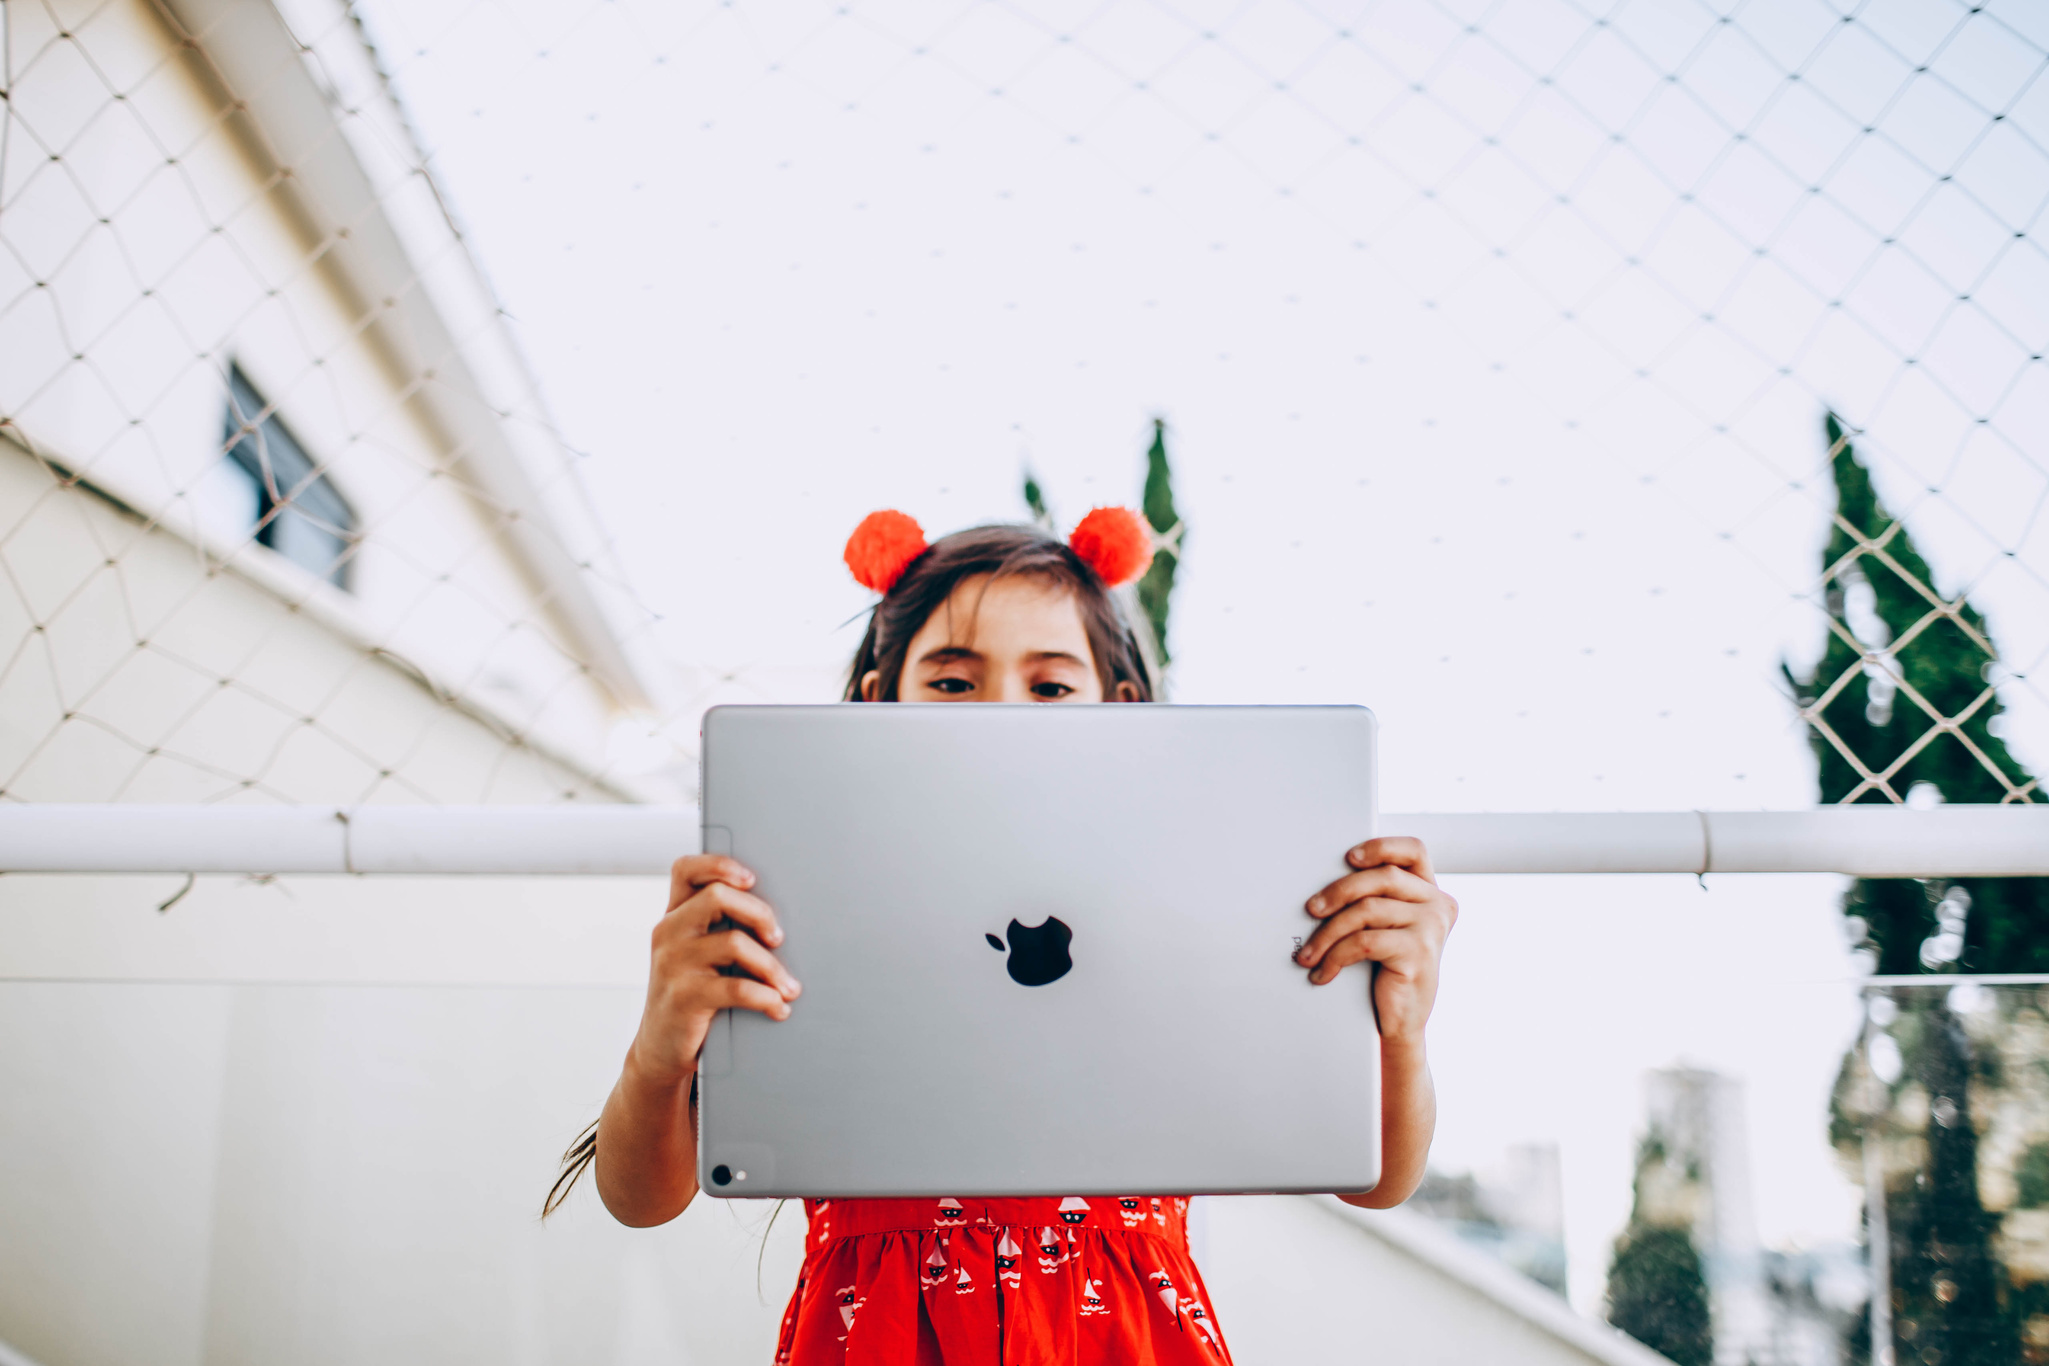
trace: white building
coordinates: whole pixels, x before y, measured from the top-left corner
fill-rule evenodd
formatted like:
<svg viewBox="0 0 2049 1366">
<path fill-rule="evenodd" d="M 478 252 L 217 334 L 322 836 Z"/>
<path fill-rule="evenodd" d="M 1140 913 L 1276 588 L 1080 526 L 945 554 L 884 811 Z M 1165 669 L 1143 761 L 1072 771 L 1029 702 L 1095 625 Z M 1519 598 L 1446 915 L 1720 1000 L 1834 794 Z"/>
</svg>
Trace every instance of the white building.
<svg viewBox="0 0 2049 1366">
<path fill-rule="evenodd" d="M 648 735 L 644 619 L 608 567 L 606 544 L 493 301 L 352 19 L 337 0 L 59 0 L 4 6 L 9 72 L 0 178 L 0 801 L 531 802 L 676 797 L 660 780 L 675 754 L 620 739 Z M 340 1362 L 765 1362 L 799 1251 L 799 1217 L 708 1200 L 660 1231 L 620 1229 L 584 1194 L 545 1228 L 535 1217 L 558 1152 L 597 1111 L 638 1012 L 646 937 L 664 889 L 645 880 L 245 880 L 9 875 L 0 884 L 0 1358 L 53 1366 Z M 1211 1203 L 1203 1256 L 1240 1359 L 1655 1363 L 1654 1357 L 1412 1220 L 1271 1197 Z"/>
<path fill-rule="evenodd" d="M 1706 1069 L 1678 1066 L 1649 1073 L 1645 1084 L 1650 1139 L 1638 1169 L 1638 1213 L 1649 1222 L 1690 1229 L 1709 1289 L 1716 1364 L 1732 1366 L 1834 1366 L 1843 1359 L 1843 1332 L 1857 1297 L 1856 1271 L 1846 1272 L 1842 1247 L 1793 1255 L 1763 1248 L 1757 1229 L 1741 1083 Z"/>
<path fill-rule="evenodd" d="M 278 11 L 260 0 L 8 7 L 12 74 L 0 263 L 0 479 L 1 637 L 24 640 L 0 675 L 0 791 L 11 800 L 505 800 L 622 795 L 604 774 L 606 741 L 622 715 L 645 701 L 627 643 L 642 623 L 607 571 L 605 544 L 490 295 L 419 159 L 352 20 L 323 0 Z"/>
<path fill-rule="evenodd" d="M 547 802 L 640 796 L 607 755 L 643 703 L 633 603 L 613 585 L 603 540 L 494 304 L 341 5 L 116 2 L 4 6 L 8 84 L 0 181 L 0 799 L 15 801 Z M 0 889 L 0 1338 L 43 1363 L 383 1359 L 402 1341 L 417 1361 L 509 1355 L 556 1332 L 562 1359 L 584 1359 L 574 1342 L 647 1332 L 631 1258 L 661 1255 L 594 1223 L 539 1235 L 531 1217 L 556 1152 L 594 1112 L 633 1009 L 616 961 L 662 905 L 648 887 L 200 882 L 179 900 L 179 879 L 11 877 Z M 726 1315 L 690 1340 L 701 1350 L 754 1326 Z M 728 1284 L 699 1285 L 684 1307 L 738 1295 L 740 1256 Z M 474 983 L 538 981 L 555 988 L 489 991 Z"/>
</svg>

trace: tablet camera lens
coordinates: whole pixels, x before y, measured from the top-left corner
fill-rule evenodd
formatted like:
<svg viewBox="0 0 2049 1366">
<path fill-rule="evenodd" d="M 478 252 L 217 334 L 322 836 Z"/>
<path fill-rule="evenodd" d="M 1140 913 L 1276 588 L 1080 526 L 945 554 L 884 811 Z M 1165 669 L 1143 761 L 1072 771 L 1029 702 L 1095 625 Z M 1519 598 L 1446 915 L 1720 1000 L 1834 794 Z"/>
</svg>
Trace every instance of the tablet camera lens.
<svg viewBox="0 0 2049 1366">
<path fill-rule="evenodd" d="M 714 1183 L 721 1186 L 729 1184 L 732 1179 L 732 1172 L 728 1166 L 722 1164 L 714 1167 L 711 1172 L 711 1176 Z"/>
</svg>

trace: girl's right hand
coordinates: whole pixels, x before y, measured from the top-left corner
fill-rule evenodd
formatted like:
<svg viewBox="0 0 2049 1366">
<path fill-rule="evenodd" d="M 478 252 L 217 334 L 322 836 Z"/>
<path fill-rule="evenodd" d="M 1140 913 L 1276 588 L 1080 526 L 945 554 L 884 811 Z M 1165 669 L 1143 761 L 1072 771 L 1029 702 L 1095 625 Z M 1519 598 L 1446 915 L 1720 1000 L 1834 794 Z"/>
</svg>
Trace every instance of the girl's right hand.
<svg viewBox="0 0 2049 1366">
<path fill-rule="evenodd" d="M 654 930 L 647 1000 L 630 1059 L 645 1081 L 680 1084 L 692 1075 L 715 1012 L 728 1008 L 752 1009 L 777 1020 L 786 1019 L 801 986 L 770 951 L 784 939 L 771 906 L 750 891 L 756 880 L 751 870 L 726 855 L 699 855 L 682 857 L 673 864 L 669 908 Z"/>
</svg>

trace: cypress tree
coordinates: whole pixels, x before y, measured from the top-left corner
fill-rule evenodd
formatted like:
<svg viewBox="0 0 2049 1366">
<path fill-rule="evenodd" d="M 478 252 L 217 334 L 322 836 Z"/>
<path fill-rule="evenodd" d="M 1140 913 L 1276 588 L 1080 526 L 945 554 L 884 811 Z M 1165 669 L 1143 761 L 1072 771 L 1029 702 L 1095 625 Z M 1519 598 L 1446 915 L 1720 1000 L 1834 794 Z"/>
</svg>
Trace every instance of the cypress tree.
<svg viewBox="0 0 2049 1366">
<path fill-rule="evenodd" d="M 2003 708 L 1990 686 L 1999 664 L 1983 616 L 1962 597 L 1948 603 L 1934 587 L 1934 575 L 1904 527 L 1885 509 L 1837 416 L 1824 419 L 1837 504 L 1822 566 L 1830 631 L 1822 658 L 1808 679 L 1785 674 L 1809 724 L 1823 803 L 1899 801 L 1918 783 L 1929 783 L 1946 803 L 1980 803 L 2039 799 L 2039 786 L 1993 732 Z M 2049 971 L 2049 898 L 2042 879 L 1970 879 L 1957 883 L 1969 898 L 1959 965 L 1971 972 Z M 1922 946 L 1937 932 L 1936 908 L 1944 899 L 1916 881 L 1862 879 L 1852 887 L 1844 912 L 1859 919 L 1882 975 L 1920 971 Z M 1955 722 L 1955 729 L 1928 734 L 1940 722 Z"/>
<path fill-rule="evenodd" d="M 1159 551 L 1135 588 L 1139 608 L 1145 618 L 1144 628 L 1134 621 L 1150 663 L 1162 670 L 1169 661 L 1167 630 L 1173 587 L 1185 530 L 1174 504 L 1171 472 L 1164 437 L 1164 420 L 1156 418 L 1147 463 L 1141 511 L 1153 532 Z M 1022 496 L 1034 523 L 1050 531 L 1055 530 L 1055 521 L 1043 489 L 1028 466 L 1023 475 Z M 1164 698 L 1164 677 L 1155 677 L 1156 690 Z M 1143 639 L 1149 626 L 1150 640 Z"/>
<path fill-rule="evenodd" d="M 1963 596 L 1945 601 L 1909 532 L 1884 507 L 1840 420 L 1831 412 L 1823 423 L 1837 504 L 1822 564 L 1829 632 L 1822 658 L 1807 679 L 1785 670 L 1818 758 L 1821 802 L 1895 802 L 1925 782 L 1945 802 L 1982 803 L 2035 799 L 2037 785 L 1994 732 L 2002 707 L 1992 687 L 1999 665 L 1984 618 Z M 1881 1113 L 1866 1116 L 1856 1097 L 1867 1084 L 1857 1051 L 1845 1057 L 1831 1108 L 1832 1140 L 1860 1168 L 1862 1142 L 1921 1138 L 1925 1143 L 1925 1167 L 1885 1173 L 1895 1334 L 1901 1359 L 1956 1366 L 2009 1366 L 2020 1350 L 2005 1274 L 1992 1247 L 1999 1220 L 1981 1202 L 1969 1083 L 1984 1069 L 1942 992 L 1902 991 L 1891 1031 L 1907 1066 L 1886 1089 Z M 2049 969 L 2049 898 L 2040 879 L 1859 879 L 1842 902 L 1852 935 L 1871 951 L 1878 974 L 1901 975 L 1956 966 L 1979 973 Z M 1897 1102 L 1909 1082 L 1926 1094 L 1927 1118 L 1909 1120 Z"/>
<path fill-rule="evenodd" d="M 1614 1326 L 1680 1366 L 1710 1366 L 1713 1360 L 1709 1297 L 1699 1255 L 1687 1229 L 1656 1226 L 1630 1229 L 1618 1240 L 1608 1280 L 1609 1320 Z"/>
<path fill-rule="evenodd" d="M 1034 523 L 1042 528 L 1051 531 L 1054 525 L 1053 517 L 1042 490 L 1033 471 L 1028 466 L 1024 472 L 1023 497 Z"/>
<path fill-rule="evenodd" d="M 1184 529 L 1174 503 L 1170 470 L 1164 436 L 1164 420 L 1155 418 L 1153 441 L 1148 451 L 1142 510 L 1161 548 L 1136 588 L 1140 603 L 1150 623 L 1162 666 L 1171 661 L 1168 640 L 1169 606 L 1182 545 Z"/>
<path fill-rule="evenodd" d="M 1680 1366 L 1711 1366 L 1714 1355 L 1710 1296 L 1689 1215 L 1701 1195 L 1696 1171 L 1678 1172 L 1661 1136 L 1654 1129 L 1639 1150 L 1630 1223 L 1615 1243 L 1607 1284 L 1609 1323 Z"/>
</svg>

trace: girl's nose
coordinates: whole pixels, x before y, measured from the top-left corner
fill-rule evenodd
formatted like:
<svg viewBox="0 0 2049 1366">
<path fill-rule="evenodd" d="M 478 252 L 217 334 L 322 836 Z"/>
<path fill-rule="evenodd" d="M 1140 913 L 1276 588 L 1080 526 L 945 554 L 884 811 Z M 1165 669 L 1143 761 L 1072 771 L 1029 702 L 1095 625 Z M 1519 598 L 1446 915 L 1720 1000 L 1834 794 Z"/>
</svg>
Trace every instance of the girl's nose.
<svg viewBox="0 0 2049 1366">
<path fill-rule="evenodd" d="M 985 680 L 983 701 L 996 703 L 1030 702 L 1032 698 L 1028 685 L 1022 679 L 1009 671 L 992 671 L 992 676 Z"/>
</svg>

